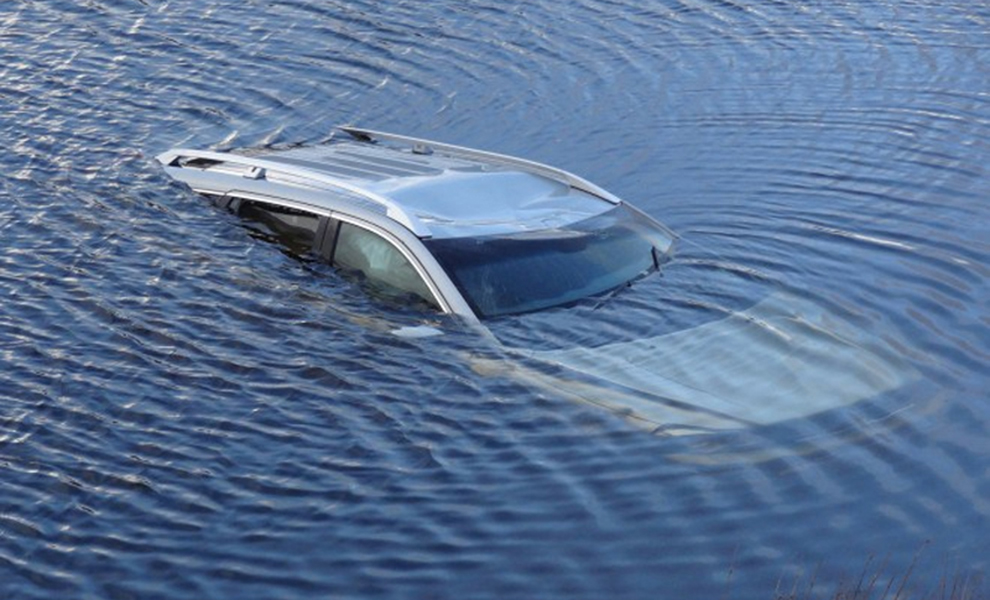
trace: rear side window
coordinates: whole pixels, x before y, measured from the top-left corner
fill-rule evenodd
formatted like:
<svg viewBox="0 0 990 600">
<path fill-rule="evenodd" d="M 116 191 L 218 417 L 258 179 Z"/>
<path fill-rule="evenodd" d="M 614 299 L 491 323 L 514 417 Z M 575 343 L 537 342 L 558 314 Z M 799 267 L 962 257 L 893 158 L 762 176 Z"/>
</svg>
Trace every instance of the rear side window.
<svg viewBox="0 0 990 600">
<path fill-rule="evenodd" d="M 434 308 L 440 308 L 426 283 L 406 257 L 390 242 L 373 232 L 343 221 L 338 232 L 333 257 L 333 264 L 346 272 L 358 277 L 368 288 L 371 294 L 385 300 L 405 304 L 411 302 L 423 302 Z"/>
<path fill-rule="evenodd" d="M 266 233 L 270 233 L 293 251 L 303 255 L 312 249 L 319 224 L 319 216 L 299 209 L 253 201 L 246 201 L 241 204 L 238 214 L 242 217 L 262 226 Z"/>
</svg>

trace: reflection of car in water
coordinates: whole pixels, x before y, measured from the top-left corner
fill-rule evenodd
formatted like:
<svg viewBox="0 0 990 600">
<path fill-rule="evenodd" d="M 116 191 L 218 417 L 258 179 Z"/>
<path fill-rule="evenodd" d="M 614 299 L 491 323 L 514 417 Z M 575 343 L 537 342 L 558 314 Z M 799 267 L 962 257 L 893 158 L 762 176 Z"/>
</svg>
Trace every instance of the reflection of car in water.
<svg viewBox="0 0 990 600">
<path fill-rule="evenodd" d="M 480 365 L 509 369 L 529 380 L 626 413 L 629 417 L 669 431 L 698 431 L 761 424 L 807 415 L 867 398 L 902 384 L 909 371 L 884 344 L 871 342 L 809 301 L 775 296 L 720 319 L 674 331 L 656 332 L 646 321 L 640 331 L 623 331 L 616 341 L 599 339 L 587 344 L 519 344 L 505 325 L 591 301 L 602 307 L 612 303 L 611 293 L 636 282 L 636 288 L 656 278 L 639 279 L 660 269 L 672 254 L 675 236 L 669 229 L 610 193 L 570 173 L 521 159 L 419 139 L 345 127 L 348 137 L 313 146 L 234 153 L 175 149 L 157 157 L 171 176 L 269 231 L 295 251 L 315 254 L 363 285 L 372 296 L 454 315 L 484 331 L 515 356 L 528 359 L 514 365 Z M 581 324 L 574 324 L 575 314 L 555 327 L 595 328 L 596 316 L 583 313 Z M 431 334 L 428 328 L 406 328 L 401 334 Z"/>
</svg>

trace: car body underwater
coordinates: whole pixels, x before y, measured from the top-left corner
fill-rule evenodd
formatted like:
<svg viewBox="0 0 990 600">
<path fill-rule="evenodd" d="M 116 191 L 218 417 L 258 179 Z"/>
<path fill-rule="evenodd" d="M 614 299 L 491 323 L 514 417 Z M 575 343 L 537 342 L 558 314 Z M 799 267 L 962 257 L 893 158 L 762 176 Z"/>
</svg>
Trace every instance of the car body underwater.
<svg viewBox="0 0 990 600">
<path fill-rule="evenodd" d="M 916 374 L 888 343 L 872 338 L 806 298 L 775 293 L 747 308 L 676 331 L 627 335 L 617 341 L 554 347 L 527 347 L 499 340 L 489 324 L 567 308 L 590 297 L 608 305 L 611 292 L 639 284 L 663 268 L 672 256 L 677 236 L 664 225 L 605 190 L 569 172 L 526 160 L 432 141 L 350 127 L 340 127 L 342 134 L 318 145 L 228 152 L 174 149 L 157 156 L 168 174 L 221 206 L 266 227 L 294 251 L 313 253 L 363 284 L 373 296 L 458 317 L 517 360 L 509 362 L 476 358 L 477 370 L 509 372 L 528 381 L 619 412 L 635 422 L 666 433 L 694 433 L 768 424 L 815 414 L 872 397 L 902 386 Z M 440 333 L 431 327 L 409 327 L 395 332 L 408 337 Z"/>
</svg>

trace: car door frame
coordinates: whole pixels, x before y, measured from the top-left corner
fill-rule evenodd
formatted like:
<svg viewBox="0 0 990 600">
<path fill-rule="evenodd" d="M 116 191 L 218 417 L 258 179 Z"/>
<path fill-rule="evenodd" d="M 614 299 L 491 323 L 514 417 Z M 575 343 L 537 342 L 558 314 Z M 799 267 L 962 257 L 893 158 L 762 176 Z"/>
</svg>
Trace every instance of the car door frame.
<svg viewBox="0 0 990 600">
<path fill-rule="evenodd" d="M 380 214 L 358 207 L 348 206 L 346 212 L 335 206 L 325 206 L 254 192 L 239 190 L 231 190 L 222 195 L 208 194 L 217 206 L 236 213 L 244 201 L 256 202 L 285 207 L 312 213 L 320 219 L 311 250 L 322 259 L 332 261 L 339 223 L 345 222 L 376 234 L 398 250 L 408 260 L 427 287 L 443 313 L 456 315 L 472 323 L 478 323 L 478 318 L 446 273 L 419 238 L 415 234 Z M 324 197 L 320 197 L 321 205 L 329 204 Z"/>
</svg>

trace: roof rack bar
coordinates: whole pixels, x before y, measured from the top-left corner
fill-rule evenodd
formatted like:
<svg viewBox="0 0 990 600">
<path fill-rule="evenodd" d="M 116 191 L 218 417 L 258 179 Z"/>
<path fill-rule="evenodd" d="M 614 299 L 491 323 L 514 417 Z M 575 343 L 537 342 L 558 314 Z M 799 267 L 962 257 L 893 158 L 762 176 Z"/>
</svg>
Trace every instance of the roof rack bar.
<svg viewBox="0 0 990 600">
<path fill-rule="evenodd" d="M 531 173 L 542 175 L 566 184 L 574 188 L 601 198 L 614 204 L 622 203 L 621 199 L 600 187 L 568 171 L 540 163 L 506 155 L 423 139 L 371 130 L 352 126 L 339 126 L 338 129 L 361 141 L 370 141 L 378 139 L 403 143 L 411 146 L 425 145 L 436 151 L 453 156 L 480 159 L 518 168 Z"/>
<path fill-rule="evenodd" d="M 173 149 L 159 155 L 155 158 L 167 168 L 179 169 L 183 167 L 179 163 L 180 159 L 199 158 L 226 164 L 248 167 L 244 177 L 255 179 L 263 178 L 267 172 L 289 175 L 314 182 L 361 197 L 385 208 L 388 216 L 406 227 L 419 237 L 428 237 L 432 234 L 420 220 L 408 214 L 402 207 L 386 197 L 326 174 L 319 173 L 307 168 L 284 163 L 230 153 L 185 149 Z"/>
</svg>

